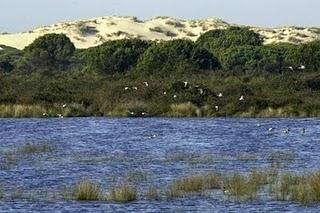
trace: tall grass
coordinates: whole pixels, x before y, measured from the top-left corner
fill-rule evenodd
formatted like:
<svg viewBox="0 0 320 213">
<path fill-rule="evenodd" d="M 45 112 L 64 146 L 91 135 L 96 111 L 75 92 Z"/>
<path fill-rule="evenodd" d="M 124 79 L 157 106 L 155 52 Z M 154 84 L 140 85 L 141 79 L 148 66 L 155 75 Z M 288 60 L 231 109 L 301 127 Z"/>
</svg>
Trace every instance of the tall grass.
<svg viewBox="0 0 320 213">
<path fill-rule="evenodd" d="M 157 187 L 151 186 L 153 187 L 149 187 L 145 194 L 146 198 L 150 200 L 159 200 L 160 198 L 159 189 L 155 188 Z"/>
<path fill-rule="evenodd" d="M 137 200 L 138 196 L 136 188 L 128 184 L 122 184 L 124 185 L 120 185 L 112 189 L 112 190 L 108 197 L 108 200 L 121 203 L 126 203 L 131 202 Z"/>
<path fill-rule="evenodd" d="M 293 201 L 300 203 L 305 205 L 311 203 L 316 203 L 320 202 L 320 172 L 316 172 L 308 175 L 300 175 L 287 173 L 282 175 L 277 182 L 270 187 L 270 192 L 272 196 L 276 199 L 286 201 L 286 200 Z"/>
<path fill-rule="evenodd" d="M 18 118 L 23 117 L 41 117 L 47 110 L 43 106 L 35 104 L 30 105 L 20 104 L 1 104 L 0 107 L 0 117 L 14 117 Z"/>
<path fill-rule="evenodd" d="M 84 179 L 79 182 L 76 185 L 73 192 L 74 196 L 75 199 L 81 201 L 94 201 L 101 200 L 102 198 L 102 191 L 100 186 L 92 181 L 87 179 Z"/>
<path fill-rule="evenodd" d="M 218 174 L 212 173 L 207 173 L 209 174 L 195 175 L 194 175 L 180 179 L 176 180 L 176 181 L 169 185 L 166 193 L 169 198 L 183 197 L 194 193 L 200 194 L 206 190 L 211 189 L 216 189 L 220 188 L 220 177 Z"/>
</svg>

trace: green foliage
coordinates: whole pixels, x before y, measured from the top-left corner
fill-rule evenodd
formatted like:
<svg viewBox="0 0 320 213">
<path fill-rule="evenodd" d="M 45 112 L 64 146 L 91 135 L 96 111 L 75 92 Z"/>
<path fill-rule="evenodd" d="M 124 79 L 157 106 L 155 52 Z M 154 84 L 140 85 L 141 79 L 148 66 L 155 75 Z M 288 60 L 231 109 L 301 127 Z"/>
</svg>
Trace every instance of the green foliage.
<svg viewBox="0 0 320 213">
<path fill-rule="evenodd" d="M 305 65 L 308 70 L 320 70 L 320 40 L 317 40 L 312 42 L 306 43 L 301 45 L 298 50 L 299 54 L 298 59 L 301 65 Z"/>
<path fill-rule="evenodd" d="M 75 50 L 75 46 L 73 44 L 67 36 L 63 34 L 47 34 L 38 38 L 32 43 L 24 49 L 25 57 L 26 61 L 24 62 L 27 63 L 24 67 L 28 67 L 32 70 L 35 70 L 39 68 L 53 69 L 57 69 L 62 70 L 66 69 L 69 63 L 70 58 L 73 54 Z"/>
<path fill-rule="evenodd" d="M 97 71 L 95 72 L 106 74 L 122 73 L 129 70 L 131 68 L 136 65 L 137 61 L 140 56 L 149 46 L 149 42 L 136 39 L 125 39 L 123 40 L 109 41 L 97 47 L 90 48 L 84 52 L 87 69 Z"/>
<path fill-rule="evenodd" d="M 282 72 L 283 68 L 283 58 L 279 52 L 271 48 L 263 46 L 239 46 L 233 47 L 227 49 L 221 54 L 220 58 L 222 62 L 224 70 L 249 71 L 265 71 L 278 73 Z"/>
<path fill-rule="evenodd" d="M 236 46 L 248 46 L 246 45 L 258 46 L 262 45 L 263 41 L 260 35 L 252 31 L 248 28 L 244 27 L 231 27 L 223 31 L 222 29 L 212 30 L 205 33 L 200 36 L 197 41 L 197 44 L 208 49 L 213 53 L 215 53 L 221 51 L 221 49 L 224 49 Z"/>
<path fill-rule="evenodd" d="M 22 53 L 21 51 L 14 48 L 9 47 L 2 45 L 0 45 L 0 46 L 2 49 L 0 52 L 0 73 L 3 72 L 11 72 L 14 68 L 14 66 L 17 60 L 21 57 Z"/>
<path fill-rule="evenodd" d="M 211 53 L 204 49 L 195 45 L 192 41 L 179 39 L 181 40 L 175 40 L 157 43 L 155 43 L 149 47 L 141 57 L 137 66 L 138 71 L 144 71 L 148 73 L 152 73 L 173 71 L 177 70 L 178 71 L 183 70 L 187 67 L 194 69 L 205 69 L 210 70 L 219 68 L 219 63 L 217 59 Z"/>
</svg>

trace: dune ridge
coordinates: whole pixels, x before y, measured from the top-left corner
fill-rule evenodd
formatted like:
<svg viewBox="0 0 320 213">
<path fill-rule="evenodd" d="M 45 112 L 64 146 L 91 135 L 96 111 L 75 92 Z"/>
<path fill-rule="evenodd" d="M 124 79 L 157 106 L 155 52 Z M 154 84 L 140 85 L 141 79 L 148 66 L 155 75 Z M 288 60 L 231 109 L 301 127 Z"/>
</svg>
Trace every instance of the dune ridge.
<svg viewBox="0 0 320 213">
<path fill-rule="evenodd" d="M 62 33 L 68 36 L 77 48 L 83 49 L 99 45 L 106 41 L 129 38 L 137 38 L 147 40 L 166 40 L 188 38 L 195 41 L 200 35 L 210 30 L 217 29 L 224 29 L 230 26 L 236 26 L 238 25 L 228 23 L 218 18 L 212 18 L 200 20 L 186 20 L 169 17 L 156 17 L 145 21 L 140 20 L 136 17 L 126 16 L 106 16 L 85 20 L 69 22 L 63 22 L 48 26 L 39 27 L 29 31 L 14 34 L 0 33 L 0 44 L 17 48 L 22 49 L 31 43 L 37 38 L 48 33 Z M 320 28 L 316 27 L 303 27 L 286 26 L 274 28 L 248 27 L 263 36 L 265 44 L 285 42 L 294 43 L 298 44 L 315 40 L 320 38 Z"/>
</svg>

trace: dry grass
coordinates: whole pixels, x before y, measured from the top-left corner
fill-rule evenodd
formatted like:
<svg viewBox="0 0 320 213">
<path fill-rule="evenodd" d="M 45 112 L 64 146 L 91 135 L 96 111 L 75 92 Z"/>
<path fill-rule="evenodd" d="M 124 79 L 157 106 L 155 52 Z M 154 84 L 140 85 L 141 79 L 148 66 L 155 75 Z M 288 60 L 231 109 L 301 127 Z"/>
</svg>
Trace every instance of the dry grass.
<svg viewBox="0 0 320 213">
<path fill-rule="evenodd" d="M 100 186 L 92 181 L 87 179 L 84 179 L 82 180 L 76 184 L 73 194 L 74 194 L 74 198 L 79 201 L 94 201 L 101 200 L 102 196 L 102 191 Z"/>
<path fill-rule="evenodd" d="M 153 186 L 149 188 L 145 194 L 146 198 L 149 200 L 159 200 L 160 198 L 159 191 L 155 186 L 154 188 Z"/>
<path fill-rule="evenodd" d="M 10 105 L 6 105 L 2 104 L 1 106 L 0 104 L 0 117 L 14 117 L 18 118 L 25 117 L 40 117 L 44 114 L 43 113 L 47 111 L 45 108 L 40 105 L 22 105 L 18 104 Z"/>
<path fill-rule="evenodd" d="M 216 189 L 220 188 L 220 175 L 213 173 L 207 173 L 209 174 L 195 175 L 191 176 L 182 178 L 182 179 L 177 180 L 169 186 L 166 193 L 169 198 L 183 197 L 189 194 L 197 193 L 200 194 L 206 190 L 211 189 Z"/>
<path fill-rule="evenodd" d="M 108 197 L 108 200 L 115 202 L 124 203 L 133 202 L 131 201 L 136 201 L 138 196 L 136 188 L 128 184 L 124 184 L 124 185 L 117 186 L 115 189 L 114 187 Z"/>
</svg>

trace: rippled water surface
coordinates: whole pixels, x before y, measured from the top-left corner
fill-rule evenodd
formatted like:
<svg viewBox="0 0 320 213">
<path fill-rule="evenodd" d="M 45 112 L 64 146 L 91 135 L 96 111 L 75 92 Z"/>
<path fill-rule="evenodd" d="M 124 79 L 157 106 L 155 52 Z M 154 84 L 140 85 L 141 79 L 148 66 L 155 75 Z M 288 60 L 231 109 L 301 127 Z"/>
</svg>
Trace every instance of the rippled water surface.
<svg viewBox="0 0 320 213">
<path fill-rule="evenodd" d="M 267 168 L 271 166 L 270 157 L 273 153 L 284 153 L 294 157 L 285 165 L 281 165 L 280 169 L 284 171 L 308 172 L 318 170 L 320 166 L 320 128 L 319 119 L 186 119 L 152 118 L 141 119 L 109 118 L 68 118 L 64 119 L 0 119 L 0 166 L 5 152 L 9 150 L 13 150 L 28 143 L 46 143 L 54 145 L 57 149 L 53 152 L 40 154 L 29 159 L 20 160 L 12 167 L 0 170 L 0 189 L 4 190 L 4 195 L 0 202 L 0 212 L 10 211 L 19 212 L 37 211 L 50 212 L 102 212 L 111 211 L 170 212 L 186 212 L 190 211 L 205 212 L 237 212 L 286 211 L 317 212 L 320 206 L 316 205 L 305 207 L 294 203 L 274 201 L 270 199 L 261 199 L 251 202 L 236 202 L 219 195 L 211 196 L 195 196 L 173 200 L 166 199 L 163 191 L 163 197 L 158 201 L 149 201 L 143 198 L 143 192 L 149 185 L 155 185 L 164 190 L 170 182 L 182 176 L 209 171 L 214 171 L 226 173 L 238 171 L 245 173 L 256 169 Z M 118 204 L 106 201 L 96 202 L 86 202 L 66 201 L 58 197 L 60 192 L 73 185 L 82 178 L 86 177 L 94 180 L 104 186 L 107 192 L 115 183 L 128 175 L 138 171 L 147 175 L 147 180 L 139 184 L 139 201 L 127 204 Z M 255 160 L 244 161 L 238 156 L 255 155 Z M 34 198 L 25 199 L 24 195 L 30 193 Z"/>
</svg>

